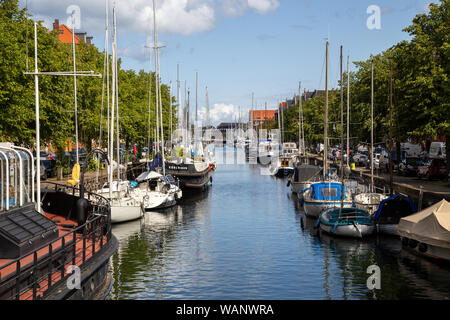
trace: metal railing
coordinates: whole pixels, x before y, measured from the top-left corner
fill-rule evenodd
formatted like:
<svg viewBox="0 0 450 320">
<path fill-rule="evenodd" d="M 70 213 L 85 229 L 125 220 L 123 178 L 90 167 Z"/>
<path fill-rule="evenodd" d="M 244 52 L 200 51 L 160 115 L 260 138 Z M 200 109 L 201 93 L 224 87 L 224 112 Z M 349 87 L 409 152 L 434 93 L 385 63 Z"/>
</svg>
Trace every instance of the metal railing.
<svg viewBox="0 0 450 320">
<path fill-rule="evenodd" d="M 67 266 L 72 265 L 80 267 L 89 263 L 101 253 L 104 246 L 112 237 L 111 226 L 110 208 L 106 199 L 90 192 L 86 192 L 85 196 L 90 203 L 87 221 L 63 235 L 25 255 L 11 261 L 0 268 L 0 299 L 34 300 L 43 299 L 51 293 L 52 289 L 60 285 L 71 276 L 66 270 Z M 72 188 L 72 193 L 75 197 L 79 189 L 47 182 L 55 186 L 55 191 L 60 191 Z M 15 271 L 5 274 L 6 268 L 10 268 L 14 266 Z M 21 265 L 25 259 L 33 261 L 25 265 Z"/>
</svg>

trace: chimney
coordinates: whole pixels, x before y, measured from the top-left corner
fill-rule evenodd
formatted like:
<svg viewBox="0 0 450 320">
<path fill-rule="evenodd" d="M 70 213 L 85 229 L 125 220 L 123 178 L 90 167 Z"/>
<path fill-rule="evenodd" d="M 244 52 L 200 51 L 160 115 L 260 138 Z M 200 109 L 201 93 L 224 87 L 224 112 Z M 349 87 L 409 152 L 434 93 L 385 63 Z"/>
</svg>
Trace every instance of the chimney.
<svg viewBox="0 0 450 320">
<path fill-rule="evenodd" d="M 54 23 L 53 24 L 53 30 L 59 30 L 59 19 L 55 19 Z"/>
</svg>

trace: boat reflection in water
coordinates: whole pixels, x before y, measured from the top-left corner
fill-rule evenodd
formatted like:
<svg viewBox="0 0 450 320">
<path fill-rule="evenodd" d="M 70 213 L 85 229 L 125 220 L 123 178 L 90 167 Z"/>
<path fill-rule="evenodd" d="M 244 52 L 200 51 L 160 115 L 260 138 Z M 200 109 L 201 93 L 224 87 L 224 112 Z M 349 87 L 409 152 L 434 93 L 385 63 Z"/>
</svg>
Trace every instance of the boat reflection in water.
<svg viewBox="0 0 450 320">
<path fill-rule="evenodd" d="M 112 257 L 111 270 L 114 281 L 112 289 L 108 299 L 148 299 L 149 292 L 153 292 L 153 298 L 163 298 L 162 292 L 166 282 L 165 275 L 168 262 L 167 258 L 177 246 L 177 234 L 179 230 L 189 228 L 188 225 L 197 219 L 196 214 L 191 214 L 199 211 L 194 209 L 198 202 L 208 197 L 209 191 L 200 193 L 194 192 L 182 198 L 183 207 L 179 205 L 160 211 L 147 211 L 142 219 L 113 226 L 113 233 L 118 239 L 120 244 L 117 253 Z"/>
<path fill-rule="evenodd" d="M 387 299 L 391 300 L 406 299 L 430 299 L 444 300 L 450 298 L 450 275 L 448 271 L 448 265 L 440 264 L 428 260 L 402 249 L 401 240 L 395 237 L 377 236 L 361 240 L 349 238 L 334 237 L 320 230 L 314 229 L 314 221 L 306 218 L 305 214 L 299 213 L 299 220 L 302 229 L 316 246 L 321 248 L 323 256 L 324 274 L 323 285 L 325 296 L 331 299 Z M 367 286 L 367 280 L 373 273 L 367 273 L 367 268 L 372 265 L 380 266 L 381 289 L 369 290 Z"/>
<path fill-rule="evenodd" d="M 194 194 L 183 198 L 172 210 L 159 212 L 147 212 L 142 220 L 113 227 L 113 232 L 120 240 L 119 251 L 112 257 L 111 266 L 114 283 L 109 299 L 253 300 L 264 299 L 296 300 L 303 299 L 319 300 L 324 299 L 413 299 L 450 297 L 450 273 L 448 267 L 442 267 L 409 254 L 401 247 L 401 240 L 397 237 L 375 235 L 364 240 L 331 237 L 314 228 L 315 219 L 307 218 L 296 196 L 286 186 L 286 181 L 261 174 L 260 166 L 255 165 L 226 165 L 216 172 L 215 182 L 207 192 Z M 373 265 L 380 266 L 381 289 L 370 290 L 366 282 L 372 274 L 367 272 L 367 268 Z"/>
</svg>

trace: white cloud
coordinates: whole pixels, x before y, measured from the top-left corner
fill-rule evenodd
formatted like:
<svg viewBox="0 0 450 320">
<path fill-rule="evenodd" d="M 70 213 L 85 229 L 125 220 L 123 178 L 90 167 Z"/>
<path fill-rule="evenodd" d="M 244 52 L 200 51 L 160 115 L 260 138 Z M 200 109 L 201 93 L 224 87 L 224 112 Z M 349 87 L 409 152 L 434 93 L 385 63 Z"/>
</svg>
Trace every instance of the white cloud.
<svg viewBox="0 0 450 320">
<path fill-rule="evenodd" d="M 213 28 L 215 23 L 215 14 L 212 0 L 159 0 L 156 7 L 157 25 L 158 31 L 162 33 L 171 33 L 188 35 L 209 30 Z M 37 16 L 45 20 L 45 25 L 50 26 L 55 18 L 60 19 L 60 23 L 66 24 L 67 19 L 70 15 L 65 12 L 69 6 L 74 4 L 80 7 L 81 13 L 81 29 L 93 33 L 95 31 L 104 30 L 105 20 L 105 2 L 97 0 L 61 0 L 57 1 L 51 0 L 29 1 L 29 9 L 33 15 Z M 117 17 L 118 32 L 132 34 L 147 34 L 153 30 L 153 12 L 152 1 L 146 0 L 116 0 L 117 7 L 116 11 Z M 112 20 L 112 1 L 110 0 L 110 19 Z M 25 0 L 21 0 L 21 5 L 25 7 Z"/>
<path fill-rule="evenodd" d="M 232 104 L 216 103 L 210 109 L 210 119 L 211 125 L 216 126 L 222 122 L 234 122 L 239 119 L 239 107 Z M 204 124 L 206 119 L 206 108 L 198 109 L 199 116 L 199 120 Z M 245 121 L 245 117 L 246 113 L 241 109 L 241 121 Z"/>
<path fill-rule="evenodd" d="M 276 0 L 248 0 L 248 3 L 249 7 L 255 10 L 259 13 L 261 14 L 265 14 L 271 11 L 274 11 L 279 7 L 280 3 Z"/>
<path fill-rule="evenodd" d="M 219 0 L 222 5 L 222 9 L 226 15 L 235 17 L 243 15 L 246 11 L 251 10 L 255 11 L 260 14 L 265 14 L 271 11 L 275 11 L 279 6 L 280 4 L 278 0 Z"/>
</svg>

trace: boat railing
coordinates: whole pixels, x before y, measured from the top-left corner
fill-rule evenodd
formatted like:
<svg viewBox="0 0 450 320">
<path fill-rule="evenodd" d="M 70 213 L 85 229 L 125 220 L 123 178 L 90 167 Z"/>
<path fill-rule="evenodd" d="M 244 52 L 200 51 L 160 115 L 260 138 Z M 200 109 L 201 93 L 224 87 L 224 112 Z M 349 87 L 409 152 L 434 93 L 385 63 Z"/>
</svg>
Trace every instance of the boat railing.
<svg viewBox="0 0 450 320">
<path fill-rule="evenodd" d="M 95 205 L 89 206 L 90 210 L 87 221 L 57 238 L 25 255 L 15 259 L 0 267 L 0 300 L 37 300 L 44 299 L 51 293 L 52 289 L 62 284 L 72 276 L 73 266 L 79 267 L 89 264 L 101 253 L 103 248 L 112 237 L 111 220 L 108 202 L 104 197 L 87 192 L 85 195 L 89 201 L 95 201 Z M 54 183 L 46 182 L 55 185 L 55 191 L 60 191 L 68 187 Z M 74 196 L 77 188 L 72 188 Z"/>
</svg>

